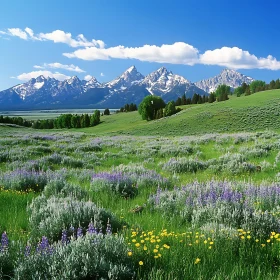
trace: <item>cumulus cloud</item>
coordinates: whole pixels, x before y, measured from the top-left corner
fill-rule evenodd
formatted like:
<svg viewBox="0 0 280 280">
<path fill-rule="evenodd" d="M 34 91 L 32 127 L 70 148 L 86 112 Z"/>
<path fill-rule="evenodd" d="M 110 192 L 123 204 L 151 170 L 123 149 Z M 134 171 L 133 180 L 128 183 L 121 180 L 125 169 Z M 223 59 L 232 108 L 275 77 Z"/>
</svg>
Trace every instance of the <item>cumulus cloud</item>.
<svg viewBox="0 0 280 280">
<path fill-rule="evenodd" d="M 86 75 L 84 78 L 84 80 L 88 81 L 93 77 L 90 75 Z"/>
<path fill-rule="evenodd" d="M 96 47 L 90 47 L 79 49 L 71 53 L 64 53 L 63 55 L 69 58 L 76 58 L 84 60 L 107 60 L 115 58 L 122 59 L 137 59 L 141 61 L 176 64 L 192 65 L 196 64 L 213 65 L 217 65 L 234 69 L 255 69 L 253 68 L 261 69 L 280 70 L 280 62 L 274 57 L 269 54 L 266 58 L 258 57 L 237 47 L 223 47 L 219 49 L 209 50 L 200 55 L 198 49 L 190 45 L 183 42 L 177 42 L 172 45 L 164 45 L 160 46 L 150 45 L 145 45 L 141 47 L 132 48 L 121 46 L 100 49 Z"/>
<path fill-rule="evenodd" d="M 174 44 L 150 45 L 147 44 L 139 47 L 129 47 L 120 45 L 107 48 L 105 44 L 102 40 L 88 40 L 82 33 L 73 38 L 71 33 L 60 30 L 55 30 L 51 32 L 35 34 L 32 29 L 27 27 L 23 30 L 19 28 L 10 28 L 0 31 L 0 35 L 15 36 L 25 40 L 50 41 L 57 43 L 63 43 L 78 49 L 72 52 L 63 53 L 63 55 L 69 58 L 75 58 L 89 61 L 98 60 L 123 59 L 136 59 L 141 61 L 176 64 L 191 65 L 199 64 L 208 65 L 216 65 L 236 69 L 251 69 L 255 68 L 260 69 L 280 70 L 280 61 L 271 55 L 264 57 L 258 57 L 246 50 L 243 50 L 237 47 L 223 47 L 212 50 L 208 50 L 202 53 L 195 47 L 184 42 L 175 42 Z M 70 71 L 74 71 L 80 73 L 85 71 L 74 65 L 49 65 L 47 66 L 40 66 L 36 65 L 35 68 L 39 69 L 52 68 L 62 69 Z"/>
<path fill-rule="evenodd" d="M 41 66 L 37 65 L 34 65 L 34 68 L 39 69 L 44 69 L 48 68 L 57 69 L 61 69 L 69 71 L 77 72 L 78 73 L 82 73 L 87 72 L 76 66 L 72 64 L 70 65 L 66 65 L 56 62 L 54 63 L 45 63 Z"/>
<path fill-rule="evenodd" d="M 6 35 L 15 36 L 25 40 L 29 39 L 28 38 L 28 34 L 24 31 L 23 31 L 19 28 L 8 28 L 8 33 L 6 33 Z"/>
<path fill-rule="evenodd" d="M 42 75 L 45 77 L 55 78 L 55 79 L 59 80 L 63 81 L 62 80 L 68 79 L 71 77 L 58 72 L 53 73 L 49 71 L 45 70 L 42 71 L 40 70 L 36 71 L 34 71 L 27 73 L 23 73 L 15 77 L 19 80 L 23 81 L 27 81 L 31 79 L 32 78 L 36 78 L 41 75 Z"/>
<path fill-rule="evenodd" d="M 104 77 L 105 76 L 103 72 L 101 72 L 100 75 L 102 77 Z"/>
<path fill-rule="evenodd" d="M 251 69 L 256 68 L 261 69 L 280 70 L 280 62 L 275 58 L 270 55 L 265 58 L 260 57 L 260 58 L 252 54 L 237 47 L 230 48 L 228 47 L 222 47 L 221 49 L 209 50 L 204 53 L 200 55 L 200 63 L 208 65 L 216 65 L 223 66 L 235 69 Z"/>
<path fill-rule="evenodd" d="M 72 38 L 72 34 L 70 33 L 65 32 L 61 30 L 56 30 L 49 33 L 44 33 L 34 34 L 34 32 L 31 28 L 27 27 L 23 30 L 19 28 L 8 28 L 7 31 L 0 31 L 2 35 L 3 34 L 10 36 L 15 36 L 25 40 L 51 41 L 55 43 L 64 43 L 70 46 L 75 48 L 80 47 L 96 47 L 103 48 L 105 47 L 105 43 L 103 41 L 99 40 L 92 39 L 91 41 L 88 41 L 83 34 L 79 34 L 76 38 L 77 39 Z"/>
<path fill-rule="evenodd" d="M 108 60 L 112 58 L 125 59 L 137 59 L 141 61 L 164 63 L 180 64 L 193 65 L 198 62 L 198 50 L 192 46 L 183 42 L 176 42 L 175 44 L 169 45 L 164 44 L 160 46 L 152 45 L 146 45 L 139 47 L 134 48 L 130 47 L 119 46 L 108 48 L 86 47 L 88 48 L 79 49 L 71 53 L 64 53 L 63 55 L 69 58 L 77 58 L 85 60 Z"/>
</svg>

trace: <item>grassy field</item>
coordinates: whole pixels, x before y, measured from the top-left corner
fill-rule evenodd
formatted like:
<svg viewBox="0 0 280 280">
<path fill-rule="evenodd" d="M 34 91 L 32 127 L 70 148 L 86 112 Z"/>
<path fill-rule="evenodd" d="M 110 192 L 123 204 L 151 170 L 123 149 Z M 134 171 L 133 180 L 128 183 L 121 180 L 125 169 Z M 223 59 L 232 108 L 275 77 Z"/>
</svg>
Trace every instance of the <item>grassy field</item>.
<svg viewBox="0 0 280 280">
<path fill-rule="evenodd" d="M 105 134 L 114 134 L 145 135 L 174 136 L 203 134 L 210 133 L 216 133 L 246 131 L 254 131 L 268 129 L 280 129 L 280 123 L 279 109 L 280 99 L 280 90 L 273 90 L 271 91 L 259 92 L 249 96 L 237 98 L 232 98 L 228 101 L 224 102 L 186 106 L 181 106 L 184 110 L 173 116 L 150 122 L 145 122 L 141 120 L 141 116 L 136 112 L 119 114 L 110 116 L 105 116 L 101 118 L 102 124 L 93 128 L 81 130 L 88 133 Z"/>
<path fill-rule="evenodd" d="M 77 263 L 67 257 L 66 247 L 55 242 L 65 228 L 68 232 L 69 248 L 78 256 L 77 246 L 86 237 L 75 237 L 77 228 L 81 227 L 84 235 L 92 218 L 97 223 L 99 218 L 95 215 L 88 217 L 83 207 L 101 207 L 110 212 L 113 231 L 119 234 L 112 237 L 104 236 L 110 242 L 111 254 L 120 254 L 113 264 L 119 272 L 124 269 L 122 265 L 129 265 L 129 271 L 119 279 L 210 279 L 278 279 L 280 262 L 279 211 L 280 194 L 278 188 L 280 165 L 280 134 L 269 131 L 255 133 L 213 134 L 194 136 L 160 137 L 156 136 L 95 136 L 91 134 L 68 131 L 42 131 L 2 127 L 0 143 L 0 186 L 4 188 L 0 192 L 0 231 L 9 234 L 11 254 L 1 256 L 2 270 L 10 276 L 22 279 L 32 279 L 31 275 L 43 271 L 49 278 L 58 277 L 65 279 L 70 276 L 61 276 L 62 270 L 72 273 L 87 264 Z M 48 269 L 53 266 L 57 256 L 54 252 L 46 259 L 44 251 L 50 248 L 39 250 L 38 242 L 43 235 L 48 237 L 50 246 L 54 246 L 59 254 L 66 254 L 64 268 Z M 24 248 L 27 244 L 32 248 L 29 256 L 19 257 L 17 246 Z M 75 211 L 67 208 L 68 202 L 75 203 Z M 18 259 L 17 266 L 10 270 L 6 269 Z M 109 116 L 108 120 L 124 116 L 130 114 L 121 114 L 117 116 Z M 119 246 L 124 246 L 124 251 L 118 250 Z M 100 255 L 106 249 L 100 248 Z M 84 279 L 81 275 L 73 278 Z M 121 241 L 123 245 L 113 245 Z M 88 253 L 93 251 L 90 246 Z M 78 221 L 75 215 L 80 215 Z"/>
<path fill-rule="evenodd" d="M 143 121 L 137 112 L 117 114 L 100 118 L 102 123 L 95 127 L 76 130 L 37 130 L 26 128 L 0 126 L 0 210 L 0 279 L 149 279 L 162 280 L 201 279 L 205 280 L 230 279 L 279 279 L 280 257 L 280 141 L 278 113 L 280 90 L 259 93 L 219 103 L 185 106 L 183 111 L 172 117 L 150 122 Z"/>
</svg>

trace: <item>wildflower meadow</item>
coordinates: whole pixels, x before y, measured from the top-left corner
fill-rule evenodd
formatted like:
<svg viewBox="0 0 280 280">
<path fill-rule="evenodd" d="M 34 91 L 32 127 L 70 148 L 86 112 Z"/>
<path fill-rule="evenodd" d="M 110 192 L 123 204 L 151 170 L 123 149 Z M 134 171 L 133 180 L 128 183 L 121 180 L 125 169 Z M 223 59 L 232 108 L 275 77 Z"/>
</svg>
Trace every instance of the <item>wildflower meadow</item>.
<svg viewBox="0 0 280 280">
<path fill-rule="evenodd" d="M 201 279 L 205 280 L 244 279 L 280 279 L 280 134 L 269 131 L 251 133 L 221 134 L 208 134 L 200 136 L 161 137 L 151 136 L 98 136 L 82 132 L 53 131 L 48 134 L 38 131 L 2 128 L 0 141 L 0 279 L 131 279 L 164 280 Z"/>
</svg>

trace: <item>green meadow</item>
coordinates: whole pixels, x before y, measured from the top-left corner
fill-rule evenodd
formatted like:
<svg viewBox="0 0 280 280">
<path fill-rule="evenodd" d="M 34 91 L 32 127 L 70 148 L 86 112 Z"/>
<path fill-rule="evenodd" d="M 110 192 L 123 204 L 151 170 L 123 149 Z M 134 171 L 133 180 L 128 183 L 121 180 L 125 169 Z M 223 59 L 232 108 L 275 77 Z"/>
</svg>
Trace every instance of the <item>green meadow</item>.
<svg viewBox="0 0 280 280">
<path fill-rule="evenodd" d="M 27 128 L 0 126 L 0 232 L 2 236 L 0 244 L 0 279 L 147 279 L 164 280 L 199 279 L 203 280 L 242 279 L 279 279 L 280 275 L 280 119 L 279 112 L 280 90 L 273 90 L 240 97 L 231 97 L 229 101 L 207 104 L 180 106 L 183 110 L 175 115 L 154 121 L 143 121 L 137 112 L 113 114 L 109 116 L 101 116 L 101 123 L 95 127 L 63 130 L 38 130 Z M 37 119 L 47 117 L 35 111 Z"/>
</svg>

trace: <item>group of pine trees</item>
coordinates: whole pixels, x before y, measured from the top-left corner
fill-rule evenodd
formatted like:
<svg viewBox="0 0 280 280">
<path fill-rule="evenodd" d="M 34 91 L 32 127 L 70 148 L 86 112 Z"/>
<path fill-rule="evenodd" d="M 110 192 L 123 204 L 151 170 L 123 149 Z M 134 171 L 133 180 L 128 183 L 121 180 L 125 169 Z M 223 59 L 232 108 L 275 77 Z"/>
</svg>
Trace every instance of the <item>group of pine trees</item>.
<svg viewBox="0 0 280 280">
<path fill-rule="evenodd" d="M 250 95 L 257 92 L 262 91 L 277 89 L 280 89 L 280 81 L 279 79 L 275 80 L 277 81 L 273 80 L 268 84 L 267 85 L 264 81 L 258 80 L 253 81 L 251 84 L 249 84 L 243 83 L 241 86 L 236 88 L 233 93 L 237 95 L 237 97 L 239 97 L 243 94 L 246 96 Z"/>
<path fill-rule="evenodd" d="M 136 104 L 132 103 L 130 104 L 125 104 L 123 108 L 122 106 L 118 111 L 117 109 L 116 113 L 124 112 L 128 112 L 137 111 L 138 109 Z"/>
<path fill-rule="evenodd" d="M 209 98 L 211 97 L 209 96 L 203 95 L 202 97 L 201 95 L 194 93 L 192 97 L 193 98 L 186 98 L 185 92 L 182 96 L 183 97 L 177 97 L 179 98 L 175 101 L 175 105 L 177 106 L 184 105 L 197 104 L 201 104 L 210 102 Z M 211 103 L 214 102 L 213 100 Z"/>
<path fill-rule="evenodd" d="M 30 127 L 32 126 L 32 122 L 30 121 L 25 120 L 21 117 L 14 117 L 4 116 L 0 115 L 0 123 L 11 124 L 13 124 L 21 126 Z"/>
<path fill-rule="evenodd" d="M 69 128 L 82 128 L 95 126 L 100 123 L 100 111 L 96 110 L 91 116 L 87 114 L 78 115 L 76 114 L 64 114 L 55 119 L 42 120 L 38 120 L 34 122 L 33 121 L 32 128 L 37 129 L 51 129 L 56 128 L 54 129 Z"/>
</svg>

